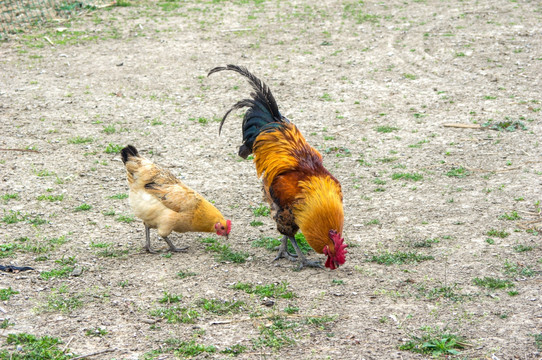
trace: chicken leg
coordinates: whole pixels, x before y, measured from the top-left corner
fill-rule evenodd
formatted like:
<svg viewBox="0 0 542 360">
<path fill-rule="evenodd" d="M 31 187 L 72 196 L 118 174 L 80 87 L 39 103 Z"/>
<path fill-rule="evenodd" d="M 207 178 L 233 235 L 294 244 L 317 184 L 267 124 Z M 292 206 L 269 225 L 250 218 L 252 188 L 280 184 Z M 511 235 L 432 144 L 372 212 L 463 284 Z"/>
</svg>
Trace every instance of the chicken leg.
<svg viewBox="0 0 542 360">
<path fill-rule="evenodd" d="M 148 252 L 152 254 L 156 254 L 157 252 L 153 250 L 150 246 L 150 228 L 146 225 L 145 225 L 146 245 L 145 243 L 144 249 Z M 187 250 L 188 246 L 183 247 L 179 248 L 176 248 L 173 244 L 167 237 L 163 237 L 164 241 L 165 240 L 169 247 L 170 251 L 175 252 L 183 252 Z"/>
<path fill-rule="evenodd" d="M 281 243 L 279 247 L 278 246 L 278 251 L 277 255 L 273 261 L 279 260 L 281 258 L 285 258 L 291 261 L 294 261 L 298 258 L 297 254 L 292 254 L 287 251 L 287 248 L 288 236 L 284 235 L 281 239 Z"/>
<path fill-rule="evenodd" d="M 290 240 L 297 254 L 297 256 L 299 260 L 299 265 L 298 270 L 300 270 L 304 267 L 308 267 L 323 268 L 323 267 L 319 261 L 310 261 L 306 259 L 306 258 L 301 251 L 295 239 L 295 237 L 289 237 Z"/>
<path fill-rule="evenodd" d="M 150 246 L 150 229 L 145 223 L 145 227 L 146 243 L 144 249 L 148 252 L 152 254 L 156 254 L 157 252 L 153 250 Z"/>
<path fill-rule="evenodd" d="M 163 237 L 163 238 L 169 246 L 170 250 L 170 251 L 175 252 L 185 252 L 188 248 L 188 246 L 185 246 L 180 248 L 176 248 L 173 244 L 167 237 Z"/>
</svg>

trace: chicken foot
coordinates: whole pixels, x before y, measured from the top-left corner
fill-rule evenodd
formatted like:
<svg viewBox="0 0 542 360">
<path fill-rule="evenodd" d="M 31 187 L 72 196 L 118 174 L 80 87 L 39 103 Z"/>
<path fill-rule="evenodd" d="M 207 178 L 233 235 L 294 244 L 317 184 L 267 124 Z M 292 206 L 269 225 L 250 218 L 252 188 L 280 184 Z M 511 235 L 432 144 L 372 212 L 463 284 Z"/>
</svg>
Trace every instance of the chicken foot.
<svg viewBox="0 0 542 360">
<path fill-rule="evenodd" d="M 148 252 L 152 254 L 156 254 L 158 252 L 154 250 L 153 250 L 150 245 L 150 229 L 151 228 L 146 225 L 145 225 L 146 245 L 145 243 L 144 249 Z M 167 237 L 163 237 L 172 252 L 183 252 L 187 250 L 189 246 L 187 246 L 180 248 L 176 248 L 173 244 Z"/>
<path fill-rule="evenodd" d="M 297 254 L 292 254 L 287 251 L 287 248 L 288 236 L 284 235 L 281 239 L 281 244 L 278 248 L 278 252 L 277 255 L 273 261 L 279 260 L 281 258 L 285 258 L 291 261 L 295 261 L 298 257 Z"/>
<path fill-rule="evenodd" d="M 169 246 L 170 247 L 170 251 L 175 252 L 185 252 L 188 248 L 188 246 L 185 246 L 180 248 L 176 248 L 173 244 L 167 237 L 163 237 L 163 238 Z"/>
<path fill-rule="evenodd" d="M 306 259 L 306 258 L 301 251 L 295 239 L 295 237 L 289 237 L 290 241 L 292 244 L 297 254 L 297 256 L 299 260 L 299 265 L 298 270 L 300 270 L 304 267 L 310 267 L 323 268 L 323 267 L 319 261 L 311 261 Z"/>
</svg>

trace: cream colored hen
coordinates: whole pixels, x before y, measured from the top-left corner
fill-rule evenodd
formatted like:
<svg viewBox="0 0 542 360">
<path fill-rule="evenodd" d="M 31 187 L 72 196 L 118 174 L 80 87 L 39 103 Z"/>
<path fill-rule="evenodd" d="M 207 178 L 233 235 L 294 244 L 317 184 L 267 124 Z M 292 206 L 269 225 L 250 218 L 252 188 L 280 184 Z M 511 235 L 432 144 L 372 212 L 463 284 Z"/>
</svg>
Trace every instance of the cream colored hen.
<svg viewBox="0 0 542 360">
<path fill-rule="evenodd" d="M 172 231 L 181 233 L 188 232 L 216 232 L 217 235 L 228 236 L 231 229 L 231 221 L 225 219 L 218 209 L 199 194 L 184 184 L 169 171 L 157 165 L 140 155 L 135 147 L 129 145 L 121 151 L 122 160 L 126 167 L 128 183 L 130 188 L 129 197 L 131 207 L 135 215 L 142 220 L 145 226 L 146 243 L 145 250 L 152 253 L 156 253 L 150 248 L 150 228 L 156 228 L 160 236 L 166 241 L 171 251 L 184 251 L 188 247 L 176 248 L 168 238 Z"/>
</svg>

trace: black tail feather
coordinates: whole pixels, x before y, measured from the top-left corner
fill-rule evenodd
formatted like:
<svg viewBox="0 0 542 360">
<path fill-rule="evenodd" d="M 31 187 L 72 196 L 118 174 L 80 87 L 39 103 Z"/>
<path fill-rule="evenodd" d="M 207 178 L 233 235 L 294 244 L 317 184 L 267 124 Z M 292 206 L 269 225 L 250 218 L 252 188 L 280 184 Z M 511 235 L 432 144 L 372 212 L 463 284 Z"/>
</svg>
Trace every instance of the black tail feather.
<svg viewBox="0 0 542 360">
<path fill-rule="evenodd" d="M 122 160 L 125 165 L 129 157 L 138 157 L 139 155 L 138 151 L 137 150 L 134 146 L 130 145 L 129 145 L 124 148 L 121 151 Z"/>
<path fill-rule="evenodd" d="M 267 124 L 288 122 L 288 120 L 280 114 L 277 104 L 268 86 L 250 72 L 244 67 L 229 64 L 225 67 L 214 67 L 208 74 L 208 76 L 219 71 L 230 70 L 238 73 L 247 78 L 254 91 L 250 95 L 252 99 L 245 99 L 241 100 L 232 106 L 225 114 L 220 124 L 219 131 L 219 135 L 226 119 L 232 111 L 246 107 L 250 108 L 245 114 L 242 127 L 243 131 L 243 144 L 240 148 L 239 153 L 241 157 L 245 158 L 252 153 L 252 146 L 254 141 L 261 131 L 265 129 Z"/>
</svg>

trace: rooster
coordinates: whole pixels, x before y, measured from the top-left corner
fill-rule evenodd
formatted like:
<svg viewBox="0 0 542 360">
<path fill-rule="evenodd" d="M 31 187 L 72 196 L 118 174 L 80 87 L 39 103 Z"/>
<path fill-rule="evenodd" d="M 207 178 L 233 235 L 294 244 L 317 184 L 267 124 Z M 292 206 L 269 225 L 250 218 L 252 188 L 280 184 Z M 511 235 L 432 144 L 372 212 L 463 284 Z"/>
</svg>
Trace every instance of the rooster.
<svg viewBox="0 0 542 360">
<path fill-rule="evenodd" d="M 277 230 L 283 235 L 275 260 L 286 258 L 292 261 L 299 260 L 299 267 L 321 267 L 320 262 L 307 260 L 301 251 L 295 239 L 295 235 L 300 229 L 310 246 L 317 252 L 327 256 L 325 266 L 333 270 L 344 264 L 347 251 L 342 235 L 344 218 L 341 187 L 339 182 L 323 165 L 321 154 L 308 144 L 296 126 L 280 113 L 276 102 L 268 86 L 243 67 L 231 65 L 224 67 L 217 67 L 211 70 L 208 75 L 221 71 L 228 70 L 234 71 L 247 78 L 254 91 L 250 98 L 239 101 L 225 114 L 220 125 L 219 134 L 228 115 L 234 110 L 248 107 L 242 125 L 243 143 L 239 149 L 239 156 L 245 159 L 252 153 L 258 177 L 262 178 L 265 197 L 271 208 L 273 217 L 277 225 Z M 296 254 L 292 254 L 287 251 L 288 238 L 292 244 Z"/>
<path fill-rule="evenodd" d="M 231 229 L 231 220 L 226 221 L 218 209 L 196 192 L 184 184 L 169 171 L 160 167 L 149 160 L 140 156 L 135 147 L 129 145 L 121 150 L 122 160 L 126 167 L 128 183 L 130 188 L 129 197 L 131 207 L 135 215 L 142 220 L 145 226 L 146 244 L 144 248 L 147 252 L 155 253 L 150 246 L 150 228 L 156 228 L 160 236 L 166 241 L 171 251 L 185 251 L 188 247 L 176 248 L 168 238 L 172 230 L 180 233 L 187 232 L 214 232 L 218 235 L 228 237 Z"/>
</svg>

